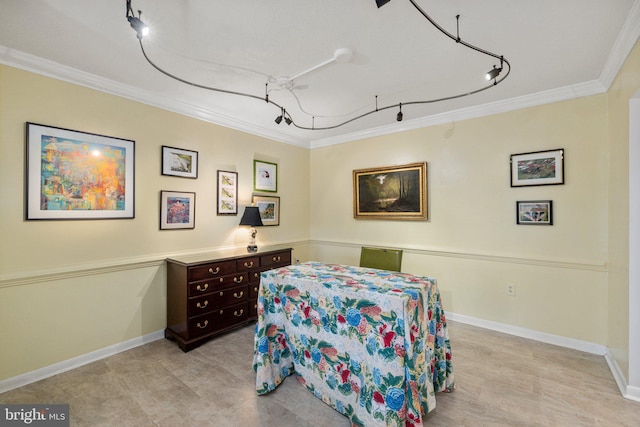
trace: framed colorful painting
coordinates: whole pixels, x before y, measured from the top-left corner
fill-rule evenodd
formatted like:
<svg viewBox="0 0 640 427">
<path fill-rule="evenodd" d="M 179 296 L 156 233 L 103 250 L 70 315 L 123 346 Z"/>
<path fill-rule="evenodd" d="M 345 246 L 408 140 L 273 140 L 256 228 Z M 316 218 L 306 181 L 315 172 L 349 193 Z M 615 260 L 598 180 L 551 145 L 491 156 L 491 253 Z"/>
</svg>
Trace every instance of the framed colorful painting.
<svg viewBox="0 0 640 427">
<path fill-rule="evenodd" d="M 198 152 L 189 150 L 166 146 L 162 146 L 162 175 L 174 176 L 188 178 L 197 179 L 198 175 Z"/>
<path fill-rule="evenodd" d="M 238 211 L 237 207 L 238 173 L 234 172 L 218 170 L 217 173 L 217 215 L 237 215 Z"/>
<path fill-rule="evenodd" d="M 262 221 L 264 226 L 277 226 L 280 222 L 280 197 L 274 196 L 269 196 L 253 195 L 252 200 L 253 205 L 258 207 Z"/>
<path fill-rule="evenodd" d="M 93 219 L 134 219 L 134 188 L 135 142 L 130 140 L 32 123 L 26 123 L 26 181 L 25 220 L 70 220 Z"/>
<path fill-rule="evenodd" d="M 359 219 L 427 220 L 427 162 L 420 162 L 411 164 L 355 170 L 353 171 L 354 213 L 354 218 Z"/>
<path fill-rule="evenodd" d="M 277 192 L 277 172 L 278 164 L 259 160 L 254 160 L 254 191 Z"/>
<path fill-rule="evenodd" d="M 511 169 L 511 187 L 524 186 L 534 186 L 564 184 L 564 149 L 555 149 L 557 150 L 542 151 L 518 154 L 511 155 L 510 161 Z"/>
<path fill-rule="evenodd" d="M 538 225 L 553 225 L 552 204 L 552 200 L 542 200 L 538 201 L 516 201 L 517 220 L 517 224 Z"/>
<path fill-rule="evenodd" d="M 195 192 L 183 192 L 161 191 L 160 226 L 160 230 L 185 229 L 193 229 L 195 226 Z"/>
</svg>

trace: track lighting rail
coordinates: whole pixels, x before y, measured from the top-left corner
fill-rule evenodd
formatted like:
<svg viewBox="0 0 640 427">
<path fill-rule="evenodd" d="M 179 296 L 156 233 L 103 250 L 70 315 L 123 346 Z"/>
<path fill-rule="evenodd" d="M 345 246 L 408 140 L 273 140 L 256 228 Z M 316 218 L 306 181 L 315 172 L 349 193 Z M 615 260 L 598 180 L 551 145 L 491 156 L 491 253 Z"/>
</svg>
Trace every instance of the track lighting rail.
<svg viewBox="0 0 640 427">
<path fill-rule="evenodd" d="M 457 43 L 467 48 L 501 61 L 499 66 L 494 65 L 484 77 L 492 83 L 471 91 L 433 99 L 402 102 L 395 104 L 379 107 L 376 94 L 375 103 L 375 109 L 330 126 L 315 127 L 315 116 L 311 116 L 311 127 L 298 124 L 284 107 L 269 98 L 268 81 L 266 85 L 265 95 L 261 96 L 242 92 L 213 87 L 189 81 L 167 71 L 160 67 L 151 60 L 144 48 L 143 39 L 149 32 L 149 28 L 141 19 L 141 10 L 136 17 L 131 6 L 131 0 L 126 0 L 126 17 L 131 26 L 136 32 L 142 53 L 146 61 L 155 69 L 168 77 L 185 84 L 207 90 L 250 98 L 263 101 L 276 107 L 281 111 L 274 121 L 279 124 L 284 120 L 287 125 L 294 125 L 297 129 L 310 130 L 330 130 L 346 125 L 375 113 L 389 109 L 398 108 L 396 121 L 403 121 L 402 106 L 428 104 L 451 100 L 479 93 L 495 86 L 505 80 L 510 74 L 511 66 L 508 60 L 502 56 L 481 48 L 465 41 L 460 38 L 459 25 L 460 14 L 456 16 L 456 35 L 451 34 L 430 17 L 414 0 L 409 0 L 416 10 L 430 23 L 443 34 Z M 292 83 L 294 79 L 333 62 L 343 62 L 346 57 L 351 58 L 351 52 L 335 52 L 334 57 L 291 78 L 287 78 L 287 83 Z M 379 8 L 391 0 L 375 0 Z"/>
</svg>

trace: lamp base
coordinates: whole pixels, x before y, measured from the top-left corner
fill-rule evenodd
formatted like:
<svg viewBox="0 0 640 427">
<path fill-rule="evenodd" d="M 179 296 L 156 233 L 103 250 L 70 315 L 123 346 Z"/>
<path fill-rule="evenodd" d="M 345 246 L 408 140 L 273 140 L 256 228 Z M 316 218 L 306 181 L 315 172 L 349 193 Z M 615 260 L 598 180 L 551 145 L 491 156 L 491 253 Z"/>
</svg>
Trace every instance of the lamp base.
<svg viewBox="0 0 640 427">
<path fill-rule="evenodd" d="M 247 251 L 250 253 L 254 253 L 258 251 L 258 249 L 257 245 L 248 245 L 247 247 Z"/>
</svg>

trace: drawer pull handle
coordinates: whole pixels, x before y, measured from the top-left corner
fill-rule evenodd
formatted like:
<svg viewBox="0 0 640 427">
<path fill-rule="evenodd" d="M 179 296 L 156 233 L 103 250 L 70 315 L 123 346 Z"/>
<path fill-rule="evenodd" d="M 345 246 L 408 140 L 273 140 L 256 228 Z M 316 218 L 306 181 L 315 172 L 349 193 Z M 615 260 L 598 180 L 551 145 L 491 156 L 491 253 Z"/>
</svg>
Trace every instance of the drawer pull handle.
<svg viewBox="0 0 640 427">
<path fill-rule="evenodd" d="M 203 325 L 202 326 L 200 322 L 197 323 L 197 327 L 201 329 L 203 329 L 207 327 L 208 325 L 208 320 L 205 320 Z"/>
<path fill-rule="evenodd" d="M 209 273 L 212 275 L 214 275 L 220 272 L 220 268 L 218 265 L 214 271 L 212 267 L 208 269 Z"/>
<path fill-rule="evenodd" d="M 221 284 L 222 282 L 223 284 L 224 279 L 225 278 L 221 278 L 219 279 Z"/>
<path fill-rule="evenodd" d="M 244 292 L 242 291 L 238 294 L 239 293 L 235 293 L 232 295 L 236 298 L 242 298 L 244 294 Z"/>
<path fill-rule="evenodd" d="M 261 273 L 255 272 L 254 274 L 254 278 L 258 278 L 260 274 Z"/>
<path fill-rule="evenodd" d="M 244 264 L 245 268 L 249 268 L 253 267 L 254 263 L 253 261 L 249 262 L 245 262 Z"/>
<path fill-rule="evenodd" d="M 207 307 L 208 305 L 208 300 L 205 300 L 203 304 L 202 305 L 199 301 L 197 304 L 197 307 L 201 309 L 203 309 Z"/>
<path fill-rule="evenodd" d="M 239 311 L 234 311 L 234 316 L 239 317 L 243 315 L 244 310 L 242 309 L 238 312 Z"/>
<path fill-rule="evenodd" d="M 207 282 L 204 286 L 204 287 L 199 286 L 201 285 L 197 285 L 196 289 L 199 291 L 203 292 L 207 290 L 209 286 Z"/>
<path fill-rule="evenodd" d="M 253 288 L 254 292 L 258 292 L 258 287 L 257 286 Z"/>
<path fill-rule="evenodd" d="M 233 281 L 236 283 L 240 283 L 242 282 L 244 278 L 243 276 L 238 276 L 240 277 L 234 277 Z"/>
<path fill-rule="evenodd" d="M 219 314 L 222 315 L 224 312 L 224 310 L 220 310 Z"/>
<path fill-rule="evenodd" d="M 220 291 L 219 295 L 221 298 L 224 294 L 224 292 L 222 291 Z"/>
<path fill-rule="evenodd" d="M 272 259 L 273 262 L 279 262 L 281 261 L 281 257 L 279 256 L 273 256 Z"/>
</svg>

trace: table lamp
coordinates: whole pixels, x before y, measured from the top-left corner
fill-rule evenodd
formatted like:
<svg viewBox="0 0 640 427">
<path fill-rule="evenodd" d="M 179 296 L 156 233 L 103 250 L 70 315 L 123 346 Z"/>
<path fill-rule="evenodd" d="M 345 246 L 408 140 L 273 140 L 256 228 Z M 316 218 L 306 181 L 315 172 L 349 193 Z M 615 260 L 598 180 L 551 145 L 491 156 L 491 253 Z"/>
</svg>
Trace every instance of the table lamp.
<svg viewBox="0 0 640 427">
<path fill-rule="evenodd" d="M 244 212 L 239 225 L 250 226 L 251 237 L 249 243 L 247 247 L 247 251 L 251 253 L 257 252 L 258 248 L 255 242 L 255 237 L 257 233 L 256 226 L 263 226 L 263 224 L 258 207 L 252 206 L 246 206 Z"/>
</svg>

